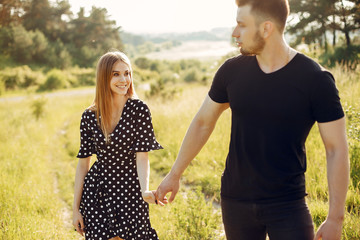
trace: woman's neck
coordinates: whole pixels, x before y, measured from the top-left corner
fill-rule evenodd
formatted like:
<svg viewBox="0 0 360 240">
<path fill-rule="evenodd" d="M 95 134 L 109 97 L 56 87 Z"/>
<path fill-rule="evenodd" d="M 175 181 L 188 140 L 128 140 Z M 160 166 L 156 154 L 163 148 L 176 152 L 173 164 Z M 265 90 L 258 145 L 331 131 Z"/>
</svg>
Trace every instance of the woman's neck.
<svg viewBox="0 0 360 240">
<path fill-rule="evenodd" d="M 123 109 L 123 108 L 125 104 L 128 99 L 128 96 L 122 96 L 116 95 L 112 97 L 112 107 L 113 111 L 117 112 L 117 110 L 122 109 Z"/>
</svg>

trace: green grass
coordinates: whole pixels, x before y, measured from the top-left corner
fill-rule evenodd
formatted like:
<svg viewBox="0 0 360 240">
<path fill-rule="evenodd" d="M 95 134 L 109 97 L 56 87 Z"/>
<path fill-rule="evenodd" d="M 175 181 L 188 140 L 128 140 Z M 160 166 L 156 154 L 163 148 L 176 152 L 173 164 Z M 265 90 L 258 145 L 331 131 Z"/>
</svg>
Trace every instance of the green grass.
<svg viewBox="0 0 360 240">
<path fill-rule="evenodd" d="M 0 101 L 0 117 L 1 121 L 0 136 L 0 239 L 80 239 L 73 230 L 71 224 L 71 214 L 74 177 L 77 161 L 75 157 L 79 146 L 79 124 L 82 112 L 93 100 L 92 94 L 86 95 L 63 96 L 55 95 L 45 97 L 44 105 L 38 110 L 42 112 L 37 119 L 32 106 L 38 100 L 33 96 L 29 96 L 19 101 Z M 162 208 L 153 205 L 149 208 L 152 224 L 162 240 L 184 239 L 224 239 L 221 212 L 218 206 L 220 189 L 220 177 L 223 170 L 229 142 L 231 113 L 228 109 L 221 117 L 209 141 L 184 173 L 181 189 L 173 203 Z M 164 176 L 171 168 L 188 126 L 196 113 L 207 93 L 209 86 L 205 86 L 192 84 L 181 86 L 182 90 L 172 99 L 154 98 L 146 100 L 151 110 L 157 138 L 165 149 L 150 153 L 151 171 L 150 188 L 156 189 Z M 360 83 L 359 74 L 337 68 L 332 70 L 336 78 L 347 117 L 351 167 L 351 180 L 346 205 L 346 214 L 343 231 L 343 239 L 348 240 L 360 239 L 360 160 L 359 123 L 357 115 L 360 111 Z M 306 144 L 308 160 L 308 169 L 306 175 L 308 197 L 307 199 L 316 227 L 326 218 L 328 207 L 328 199 L 325 152 L 317 128 L 313 127 Z M 146 95 L 142 92 L 138 92 L 141 98 Z"/>
<path fill-rule="evenodd" d="M 74 239 L 74 235 L 64 222 L 69 220 L 63 218 L 62 212 L 63 206 L 60 195 L 56 193 L 53 161 L 55 157 L 50 151 L 50 146 L 58 142 L 53 140 L 56 123 L 55 119 L 50 119 L 50 113 L 41 121 L 37 121 L 31 111 L 31 101 L 27 100 L 13 103 L 0 103 L 2 126 L 0 130 L 0 138 L 2 143 L 0 149 L 0 162 L 2 169 L 0 176 L 0 239 Z M 53 111 L 49 106 L 47 112 Z"/>
</svg>

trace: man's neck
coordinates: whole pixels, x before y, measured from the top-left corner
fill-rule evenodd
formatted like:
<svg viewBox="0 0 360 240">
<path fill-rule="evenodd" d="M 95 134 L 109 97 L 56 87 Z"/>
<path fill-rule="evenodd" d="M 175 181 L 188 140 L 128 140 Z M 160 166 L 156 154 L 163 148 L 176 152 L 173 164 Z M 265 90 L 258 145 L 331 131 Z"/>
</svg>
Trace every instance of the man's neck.
<svg viewBox="0 0 360 240">
<path fill-rule="evenodd" d="M 272 41 L 267 42 L 262 52 L 256 56 L 259 66 L 264 73 L 271 73 L 276 71 L 282 68 L 287 65 L 294 56 L 295 55 L 295 51 L 290 48 L 282 38 L 281 40 L 275 41 L 270 42 Z"/>
</svg>

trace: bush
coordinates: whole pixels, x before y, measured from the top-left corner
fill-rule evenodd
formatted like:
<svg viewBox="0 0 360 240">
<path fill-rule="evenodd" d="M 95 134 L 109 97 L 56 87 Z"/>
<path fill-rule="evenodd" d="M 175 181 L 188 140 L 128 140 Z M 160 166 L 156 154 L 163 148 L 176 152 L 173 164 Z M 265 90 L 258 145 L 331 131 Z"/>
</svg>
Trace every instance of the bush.
<svg viewBox="0 0 360 240">
<path fill-rule="evenodd" d="M 20 87 L 23 88 L 27 88 L 31 86 L 35 86 L 38 85 L 43 81 L 44 77 L 44 76 L 42 72 L 37 72 L 33 71 L 26 65 L 15 69 L 18 70 L 20 72 L 22 72 L 22 78 L 20 82 Z"/>
<path fill-rule="evenodd" d="M 150 60 L 144 57 L 140 57 L 136 59 L 134 63 L 135 63 L 135 65 L 141 69 L 148 69 L 150 66 Z"/>
<path fill-rule="evenodd" d="M 159 94 L 163 91 L 165 86 L 164 87 L 164 82 L 161 78 L 159 79 L 155 82 L 150 84 L 150 92 L 148 92 L 146 93 L 146 97 L 150 97 L 155 96 Z"/>
<path fill-rule="evenodd" d="M 156 72 L 144 69 L 140 69 L 134 68 L 133 71 L 133 78 L 135 82 L 140 82 L 140 81 L 144 82 L 149 81 L 157 81 L 160 77 L 158 73 Z"/>
<path fill-rule="evenodd" d="M 41 85 L 39 89 L 40 91 L 51 90 L 60 89 L 65 88 L 69 86 L 69 82 L 68 80 L 69 76 L 64 72 L 60 70 L 56 69 L 50 70 L 47 74 L 45 83 Z M 70 78 L 73 80 L 74 80 L 74 78 Z"/>
<path fill-rule="evenodd" d="M 19 84 L 18 77 L 17 79 L 16 72 L 12 72 L 7 69 L 5 69 L 0 75 L 1 82 L 3 82 L 5 89 L 15 89 Z"/>
<path fill-rule="evenodd" d="M 350 45 L 352 46 L 338 47 L 333 50 L 335 51 L 331 51 L 323 53 L 320 57 L 321 63 L 329 67 L 333 67 L 337 64 L 339 64 L 345 66 L 350 69 L 355 70 L 357 66 L 360 62 L 360 45 L 356 46 L 357 45 Z"/>
<path fill-rule="evenodd" d="M 47 101 L 45 98 L 40 98 L 35 100 L 34 100 L 31 105 L 33 111 L 32 112 L 35 117 L 37 120 L 44 115 L 45 106 Z"/>
<path fill-rule="evenodd" d="M 200 78 L 200 73 L 194 68 L 192 68 L 186 71 L 185 72 L 184 77 L 184 81 L 187 82 L 194 82 L 200 80 L 201 76 Z"/>
<path fill-rule="evenodd" d="M 7 68 L 0 72 L 0 78 L 4 85 L 5 90 L 6 89 L 10 89 L 11 90 L 19 88 L 26 88 L 31 86 L 38 85 L 42 80 L 44 76 L 41 72 L 35 72 L 30 69 L 27 65 L 17 67 L 13 68 Z"/>
<path fill-rule="evenodd" d="M 174 72 L 167 70 L 169 71 L 164 71 L 160 73 L 160 78 L 165 82 L 163 83 L 167 83 L 169 82 L 174 83 L 179 79 L 179 75 L 176 73 L 172 73 Z"/>
<path fill-rule="evenodd" d="M 1 78 L 0 79 L 0 97 L 5 91 L 5 85 Z"/>
<path fill-rule="evenodd" d="M 76 85 L 79 86 L 94 86 L 96 83 L 96 76 L 95 69 L 93 68 L 72 68 L 69 72 L 76 80 L 77 78 Z"/>
<path fill-rule="evenodd" d="M 181 69 L 183 70 L 191 68 L 195 68 L 200 69 L 201 67 L 201 62 L 199 60 L 193 59 L 188 59 L 186 60 L 180 60 L 179 64 L 180 64 Z"/>
<path fill-rule="evenodd" d="M 155 71 L 159 73 L 161 73 L 164 69 L 163 65 L 159 60 L 155 60 L 153 61 L 152 61 L 150 65 L 150 69 L 151 71 Z"/>
<path fill-rule="evenodd" d="M 219 239 L 218 232 L 213 230 L 220 230 L 221 222 L 220 213 L 214 212 L 211 201 L 207 203 L 201 191 L 201 188 L 197 188 L 194 192 L 188 192 L 188 196 L 184 196 L 184 198 L 181 205 L 176 205 L 174 208 L 174 213 L 176 221 L 176 228 L 179 233 L 179 236 L 191 236 L 190 240 L 191 239 Z M 178 238 L 181 239 L 189 239 L 187 238 Z M 181 198 L 180 196 L 177 198 Z"/>
</svg>

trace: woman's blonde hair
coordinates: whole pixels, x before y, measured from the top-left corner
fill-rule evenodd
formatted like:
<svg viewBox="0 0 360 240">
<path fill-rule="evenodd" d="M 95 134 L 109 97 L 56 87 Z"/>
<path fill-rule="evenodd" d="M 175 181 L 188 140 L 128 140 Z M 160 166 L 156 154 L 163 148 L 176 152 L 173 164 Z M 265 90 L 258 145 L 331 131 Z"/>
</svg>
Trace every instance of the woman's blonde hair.
<svg viewBox="0 0 360 240">
<path fill-rule="evenodd" d="M 101 56 L 98 62 L 96 70 L 96 91 L 95 98 L 93 104 L 90 109 L 95 111 L 96 115 L 97 121 L 105 137 L 107 143 L 110 139 L 109 133 L 111 124 L 112 110 L 112 92 L 110 88 L 110 82 L 112 77 L 112 73 L 114 64 L 118 61 L 122 61 L 129 67 L 131 83 L 127 93 L 128 98 L 137 98 L 135 91 L 133 81 L 133 76 L 131 64 L 129 58 L 123 53 L 119 51 L 111 51 Z"/>
</svg>

